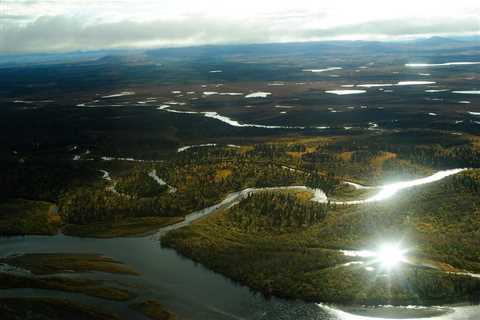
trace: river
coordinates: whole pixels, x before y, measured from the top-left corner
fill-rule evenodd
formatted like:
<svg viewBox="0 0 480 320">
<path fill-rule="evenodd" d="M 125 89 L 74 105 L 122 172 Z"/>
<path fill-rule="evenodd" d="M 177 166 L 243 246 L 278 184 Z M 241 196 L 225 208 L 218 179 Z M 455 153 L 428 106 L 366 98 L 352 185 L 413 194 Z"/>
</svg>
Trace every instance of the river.
<svg viewBox="0 0 480 320">
<path fill-rule="evenodd" d="M 132 267 L 142 275 L 138 276 L 94 274 L 81 277 L 96 277 L 106 279 L 112 279 L 141 286 L 142 298 L 156 298 L 182 319 L 205 320 L 249 319 L 280 320 L 284 319 L 307 320 L 363 320 L 380 318 L 352 315 L 333 306 L 274 298 L 268 299 L 244 286 L 238 284 L 219 274 L 212 272 L 201 265 L 177 254 L 174 250 L 162 247 L 158 238 L 170 230 L 182 227 L 221 208 L 231 206 L 250 193 L 263 190 L 296 189 L 307 189 L 301 186 L 260 189 L 248 189 L 228 195 L 220 204 L 189 214 L 184 222 L 161 229 L 157 234 L 146 237 L 102 239 L 70 237 L 61 234 L 54 236 L 33 236 L 0 238 L 0 256 L 27 253 L 96 253 L 111 257 Z M 0 297 L 11 296 L 38 296 L 65 297 L 88 304 L 97 305 L 122 314 L 130 319 L 145 319 L 128 310 L 127 303 L 117 303 L 88 297 L 78 294 L 69 294 L 52 291 L 29 289 L 13 289 L 11 290 L 0 290 Z M 446 314 L 433 319 L 444 320 L 478 320 L 480 312 L 480 306 L 464 306 L 462 307 L 445 307 Z M 416 310 L 411 307 L 407 310 Z"/>
</svg>

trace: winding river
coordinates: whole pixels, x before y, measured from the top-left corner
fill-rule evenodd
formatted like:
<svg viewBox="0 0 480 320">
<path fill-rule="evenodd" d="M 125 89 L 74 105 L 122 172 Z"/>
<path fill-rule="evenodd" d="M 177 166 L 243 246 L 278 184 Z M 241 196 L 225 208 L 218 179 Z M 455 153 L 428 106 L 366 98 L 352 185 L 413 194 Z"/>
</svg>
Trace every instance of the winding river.
<svg viewBox="0 0 480 320">
<path fill-rule="evenodd" d="M 27 253 L 96 253 L 108 256 L 128 264 L 141 274 L 140 276 L 93 274 L 81 277 L 98 277 L 104 279 L 111 279 L 133 284 L 141 289 L 142 298 L 157 298 L 168 308 L 177 314 L 182 319 L 216 320 L 239 319 L 260 320 L 280 320 L 284 319 L 307 320 L 356 320 L 383 319 L 376 317 L 354 315 L 333 306 L 299 301 L 291 301 L 275 298 L 267 299 L 245 287 L 238 284 L 219 274 L 212 272 L 201 265 L 179 255 L 174 250 L 160 247 L 159 237 L 172 230 L 180 228 L 220 209 L 232 206 L 250 193 L 268 190 L 300 189 L 305 190 L 309 188 L 301 186 L 254 189 L 252 188 L 230 194 L 219 204 L 189 214 L 183 222 L 160 229 L 157 234 L 146 237 L 102 239 L 69 237 L 61 234 L 54 236 L 35 236 L 0 238 L 0 256 Z M 122 314 L 130 319 L 145 319 L 130 311 L 125 303 L 110 302 L 77 294 L 71 294 L 53 291 L 30 289 L 12 289 L 0 291 L 0 297 L 11 296 L 34 296 L 65 297 L 88 304 L 100 306 Z M 480 307 L 475 306 L 435 308 L 446 313 L 433 319 L 441 320 L 477 320 L 480 313 Z M 418 185 L 437 181 L 462 170 L 455 171 L 443 171 L 430 177 L 402 183 L 390 196 L 403 189 Z M 326 198 L 320 190 L 314 190 L 314 201 L 324 202 Z M 425 307 L 403 307 L 410 310 L 418 309 L 420 313 Z M 379 188 L 379 193 L 385 192 L 386 186 Z M 378 202 L 388 197 L 382 197 Z"/>
</svg>

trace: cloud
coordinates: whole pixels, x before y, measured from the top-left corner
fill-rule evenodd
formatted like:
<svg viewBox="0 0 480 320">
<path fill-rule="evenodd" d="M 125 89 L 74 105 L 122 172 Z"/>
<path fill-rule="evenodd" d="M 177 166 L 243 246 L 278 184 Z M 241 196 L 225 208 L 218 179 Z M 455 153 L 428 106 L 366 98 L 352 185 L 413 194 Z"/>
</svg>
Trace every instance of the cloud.
<svg viewBox="0 0 480 320">
<path fill-rule="evenodd" d="M 446 18 L 418 18 L 371 21 L 360 23 L 347 25 L 343 25 L 331 28 L 312 30 L 306 33 L 310 36 L 315 37 L 330 37 L 352 35 L 368 35 L 399 36 L 426 35 L 435 34 L 453 34 L 472 33 L 480 31 L 480 21 L 478 17 L 473 17 L 454 18 L 456 17 Z"/>
<path fill-rule="evenodd" d="M 213 14 L 204 8 L 202 13 L 190 14 L 174 14 L 170 11 L 163 12 L 161 7 L 152 12 L 149 6 L 136 10 L 129 0 L 93 2 L 91 6 L 82 10 L 77 9 L 83 1 L 70 0 L 68 7 L 64 2 L 30 0 L 17 3 L 15 9 L 0 17 L 0 53 L 56 52 L 61 51 L 92 50 L 114 48 L 174 46 L 209 44 L 258 43 L 267 42 L 308 41 L 339 38 L 358 39 L 400 39 L 404 37 L 427 35 L 445 35 L 478 33 L 480 29 L 479 17 L 474 12 L 445 16 L 425 15 L 416 17 L 392 16 L 380 19 L 374 15 L 355 14 L 354 10 L 347 11 L 327 10 L 287 10 L 281 7 L 276 10 L 249 13 L 247 9 L 238 14 L 234 11 L 227 14 Z M 118 10 L 118 3 L 125 5 L 130 4 L 133 16 L 124 15 L 129 10 Z M 173 1 L 164 0 L 173 6 L 169 10 L 174 10 Z M 150 2 L 141 2 L 145 6 Z M 52 2 L 55 7 L 48 7 Z M 91 7 L 101 5 L 105 7 Z"/>
<path fill-rule="evenodd" d="M 0 46 L 3 52 L 11 53 L 20 52 L 50 51 L 87 50 L 103 48 L 174 45 L 217 43 L 241 43 L 271 41 L 278 39 L 275 28 L 264 21 L 260 22 L 251 21 L 247 22 L 234 21 L 227 19 L 212 19 L 200 16 L 196 16 L 183 19 L 169 20 L 158 20 L 146 22 L 127 21 L 92 24 L 85 24 L 77 18 L 69 18 L 61 16 L 37 18 L 34 22 L 23 25 L 11 23 L 4 26 L 4 32 L 0 40 Z"/>
<path fill-rule="evenodd" d="M 0 14 L 0 21 L 3 20 L 24 20 L 29 19 L 29 17 L 24 15 L 19 15 L 3 14 L 5 15 Z"/>
</svg>

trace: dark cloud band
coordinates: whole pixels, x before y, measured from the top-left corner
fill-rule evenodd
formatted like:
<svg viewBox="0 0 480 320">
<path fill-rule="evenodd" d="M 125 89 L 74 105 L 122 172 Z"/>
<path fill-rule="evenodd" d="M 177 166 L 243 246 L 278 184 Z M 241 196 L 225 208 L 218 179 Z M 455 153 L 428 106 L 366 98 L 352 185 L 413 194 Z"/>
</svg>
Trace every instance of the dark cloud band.
<svg viewBox="0 0 480 320">
<path fill-rule="evenodd" d="M 106 23 L 107 22 L 87 23 L 78 17 L 56 16 L 44 16 L 28 22 L 18 23 L 24 16 L 0 16 L 3 27 L 0 31 L 0 52 L 7 53 L 88 50 L 111 48 L 155 46 L 165 46 L 234 43 L 251 43 L 289 41 L 301 41 L 331 39 L 337 37 L 355 37 L 360 35 L 364 37 L 398 37 L 426 35 L 464 34 L 478 32 L 480 28 L 479 18 L 472 17 L 439 19 L 405 19 L 373 21 L 348 25 L 341 25 L 329 28 L 307 28 L 295 17 L 286 20 L 282 18 L 239 20 L 201 16 L 190 16 L 182 19 L 141 22 L 130 20 Z M 310 20 L 305 16 L 305 21 Z"/>
</svg>

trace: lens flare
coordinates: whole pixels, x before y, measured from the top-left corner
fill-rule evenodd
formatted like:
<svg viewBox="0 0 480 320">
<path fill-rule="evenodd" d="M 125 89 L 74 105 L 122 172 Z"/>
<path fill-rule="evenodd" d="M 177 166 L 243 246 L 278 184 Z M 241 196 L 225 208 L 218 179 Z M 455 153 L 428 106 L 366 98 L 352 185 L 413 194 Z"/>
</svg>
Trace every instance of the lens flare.
<svg viewBox="0 0 480 320">
<path fill-rule="evenodd" d="M 398 245 L 394 244 L 386 244 L 382 246 L 376 253 L 376 259 L 381 266 L 385 269 L 389 270 L 397 266 L 406 261 L 405 255 L 407 251 L 403 249 Z"/>
</svg>

